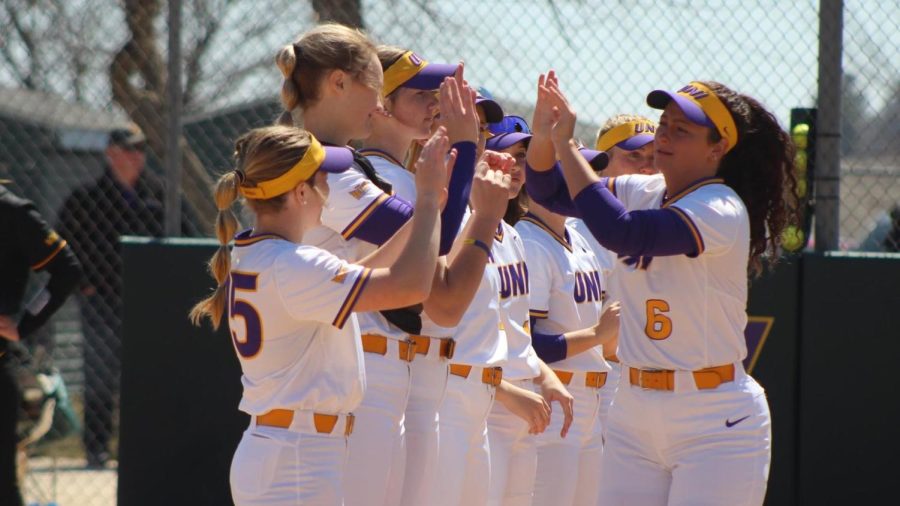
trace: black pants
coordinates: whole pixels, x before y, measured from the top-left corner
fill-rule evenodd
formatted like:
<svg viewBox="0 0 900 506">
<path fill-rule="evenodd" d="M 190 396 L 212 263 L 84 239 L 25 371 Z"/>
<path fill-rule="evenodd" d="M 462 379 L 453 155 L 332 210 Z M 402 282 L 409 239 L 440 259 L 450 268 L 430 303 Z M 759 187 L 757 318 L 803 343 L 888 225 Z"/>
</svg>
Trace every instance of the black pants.
<svg viewBox="0 0 900 506">
<path fill-rule="evenodd" d="M 121 341 L 119 331 L 121 327 L 117 302 L 103 297 L 92 296 L 81 298 L 84 341 L 83 353 L 84 357 L 84 430 L 83 439 L 85 450 L 89 459 L 98 457 L 109 450 L 109 443 L 113 430 L 113 415 L 117 402 L 121 369 Z"/>
<path fill-rule="evenodd" d="M 16 431 L 18 415 L 20 410 L 19 393 L 8 356 L 3 355 L 0 359 L 0 505 L 21 506 L 23 502 L 17 480 L 16 465 L 17 435 Z"/>
</svg>

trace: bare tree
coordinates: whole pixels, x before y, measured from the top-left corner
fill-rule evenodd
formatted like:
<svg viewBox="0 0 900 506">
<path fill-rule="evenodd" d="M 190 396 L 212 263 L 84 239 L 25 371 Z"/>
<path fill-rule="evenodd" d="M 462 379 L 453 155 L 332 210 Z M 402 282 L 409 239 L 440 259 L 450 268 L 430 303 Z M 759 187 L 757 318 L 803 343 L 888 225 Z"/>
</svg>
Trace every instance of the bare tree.
<svg viewBox="0 0 900 506">
<path fill-rule="evenodd" d="M 364 28 L 361 5 L 361 0 L 311 0 L 312 6 L 318 16 L 320 21 L 332 21 L 358 28 Z"/>
</svg>

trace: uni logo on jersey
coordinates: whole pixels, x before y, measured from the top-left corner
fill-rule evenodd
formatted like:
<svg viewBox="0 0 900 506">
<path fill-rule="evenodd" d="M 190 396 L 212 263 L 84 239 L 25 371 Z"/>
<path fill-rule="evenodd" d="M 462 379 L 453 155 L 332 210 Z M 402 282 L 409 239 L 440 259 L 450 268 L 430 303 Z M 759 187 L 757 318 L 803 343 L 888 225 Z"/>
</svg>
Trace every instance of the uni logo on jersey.
<svg viewBox="0 0 900 506">
<path fill-rule="evenodd" d="M 515 297 L 529 294 L 529 284 L 527 267 L 525 262 L 519 262 L 515 264 L 499 265 L 497 267 L 499 272 L 501 284 L 499 294 L 501 299 L 506 299 L 510 297 Z"/>
<path fill-rule="evenodd" d="M 349 193 L 354 199 L 359 200 L 364 196 L 365 192 L 369 185 L 369 181 L 362 181 L 351 189 Z"/>
<path fill-rule="evenodd" d="M 600 278 L 600 271 L 583 272 L 577 271 L 575 274 L 574 298 L 576 303 L 593 302 L 602 300 L 602 294 Z"/>
</svg>

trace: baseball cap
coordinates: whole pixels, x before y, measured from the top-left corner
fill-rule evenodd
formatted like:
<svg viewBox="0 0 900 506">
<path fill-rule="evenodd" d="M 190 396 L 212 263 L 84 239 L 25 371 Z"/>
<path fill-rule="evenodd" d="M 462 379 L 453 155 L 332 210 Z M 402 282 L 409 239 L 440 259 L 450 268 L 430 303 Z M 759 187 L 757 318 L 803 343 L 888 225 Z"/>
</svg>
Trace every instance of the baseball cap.
<svg viewBox="0 0 900 506">
<path fill-rule="evenodd" d="M 716 128 L 720 135 L 728 141 L 728 150 L 732 149 L 738 141 L 738 132 L 733 116 L 717 95 L 704 84 L 697 81 L 692 82 L 673 93 L 665 90 L 655 90 L 649 93 L 646 100 L 649 106 L 658 109 L 664 109 L 672 100 L 676 103 L 690 121 L 699 125 Z"/>
<path fill-rule="evenodd" d="M 438 89 L 445 78 L 454 75 L 458 65 L 430 63 L 411 51 L 407 51 L 399 59 L 384 70 L 384 77 L 383 96 L 387 96 L 398 88 L 403 87 L 424 90 L 431 90 Z"/>
<path fill-rule="evenodd" d="M 613 147 L 616 147 L 630 151 L 638 149 L 653 141 L 657 127 L 656 123 L 646 120 L 634 120 L 614 127 L 598 137 L 596 145 L 596 149 L 602 151 L 607 151 Z"/>
<path fill-rule="evenodd" d="M 108 145 L 126 146 L 128 147 L 137 146 L 146 143 L 146 137 L 138 125 L 134 123 L 130 123 L 127 127 L 114 129 L 109 134 Z"/>
<path fill-rule="evenodd" d="M 491 150 L 498 151 L 505 149 L 519 142 L 527 142 L 532 138 L 531 131 L 526 121 L 519 116 L 511 115 L 502 117 L 504 118 L 499 122 L 488 124 L 488 131 L 494 135 L 486 140 L 486 148 Z"/>
<path fill-rule="evenodd" d="M 353 163 L 353 153 L 348 147 L 324 146 L 311 134 L 311 142 L 304 155 L 292 168 L 276 178 L 258 183 L 255 187 L 239 187 L 242 194 L 246 197 L 257 199 L 268 199 L 286 193 L 300 183 L 311 179 L 317 171 L 323 171 L 329 173 L 340 173 L 349 169 Z"/>
<path fill-rule="evenodd" d="M 609 162 L 609 155 L 605 152 L 582 147 L 579 151 L 592 168 L 595 171 L 599 172 L 606 168 Z"/>
<path fill-rule="evenodd" d="M 499 103 L 491 98 L 488 98 L 480 94 L 477 94 L 475 103 L 477 107 L 481 107 L 484 112 L 487 123 L 498 123 L 502 121 L 504 117 L 504 113 Z"/>
</svg>

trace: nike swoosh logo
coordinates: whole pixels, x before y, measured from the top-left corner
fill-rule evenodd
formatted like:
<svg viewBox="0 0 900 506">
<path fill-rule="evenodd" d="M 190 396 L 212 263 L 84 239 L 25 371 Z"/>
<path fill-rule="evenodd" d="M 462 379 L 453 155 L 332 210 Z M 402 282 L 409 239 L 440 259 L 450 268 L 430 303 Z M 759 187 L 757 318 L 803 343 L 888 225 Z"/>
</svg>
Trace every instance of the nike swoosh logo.
<svg viewBox="0 0 900 506">
<path fill-rule="evenodd" d="M 729 428 L 747 419 L 751 415 L 749 415 L 732 422 L 732 421 L 726 419 L 725 425 Z"/>
</svg>

